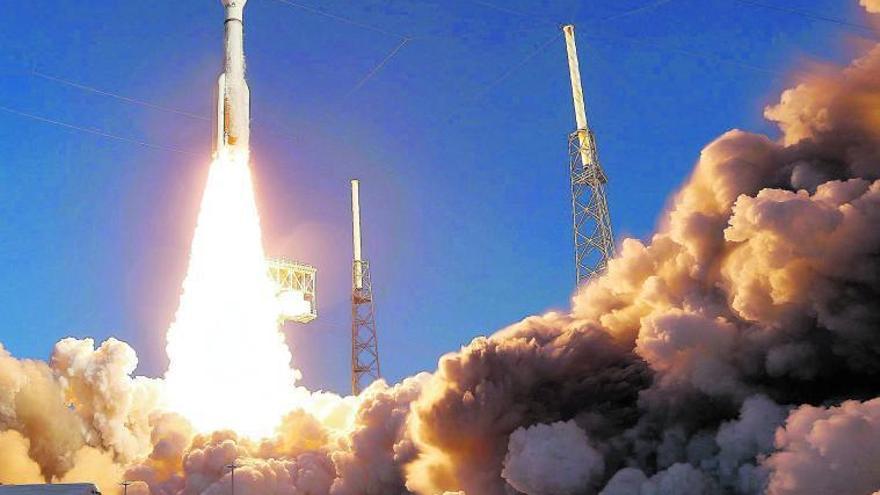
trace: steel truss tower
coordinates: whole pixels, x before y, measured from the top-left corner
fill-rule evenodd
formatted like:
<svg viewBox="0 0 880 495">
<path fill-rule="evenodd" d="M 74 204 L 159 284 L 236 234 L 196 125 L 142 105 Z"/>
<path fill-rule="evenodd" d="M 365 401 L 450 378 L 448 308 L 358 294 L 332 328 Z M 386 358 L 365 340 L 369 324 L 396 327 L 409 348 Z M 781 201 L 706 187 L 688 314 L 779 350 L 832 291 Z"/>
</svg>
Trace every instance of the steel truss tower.
<svg viewBox="0 0 880 495">
<path fill-rule="evenodd" d="M 369 264 L 367 260 L 362 259 L 359 192 L 359 180 L 351 180 L 354 256 L 352 274 L 352 296 L 351 375 L 352 394 L 357 395 L 372 381 L 381 377 L 380 364 L 375 318 L 375 313 Z"/>
<path fill-rule="evenodd" d="M 577 130 L 570 134 L 568 143 L 569 153 L 575 260 L 577 285 L 579 286 L 605 271 L 608 260 L 614 255 L 614 242 L 605 188 L 607 177 L 599 161 L 596 141 L 587 119 L 574 33 L 574 25 L 566 25 L 562 28 L 565 36 Z"/>
</svg>

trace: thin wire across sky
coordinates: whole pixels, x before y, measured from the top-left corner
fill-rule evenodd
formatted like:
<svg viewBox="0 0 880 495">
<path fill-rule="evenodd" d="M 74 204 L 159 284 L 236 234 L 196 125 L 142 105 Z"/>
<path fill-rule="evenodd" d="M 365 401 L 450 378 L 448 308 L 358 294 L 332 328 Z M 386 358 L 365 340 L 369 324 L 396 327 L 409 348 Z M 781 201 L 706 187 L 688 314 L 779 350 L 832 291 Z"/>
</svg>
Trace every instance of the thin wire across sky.
<svg viewBox="0 0 880 495">
<path fill-rule="evenodd" d="M 289 0 L 274 0 L 280 4 L 326 18 L 333 21 L 361 28 L 397 39 L 398 43 L 347 91 L 342 99 L 348 99 L 379 75 L 401 51 L 414 41 L 428 38 L 403 34 L 362 21 L 353 19 L 306 4 Z M 713 62 L 765 74 L 782 75 L 779 71 L 690 49 L 664 46 L 653 40 L 632 36 L 619 35 L 611 36 L 585 33 L 584 38 L 615 43 L 622 42 L 660 51 Z M 125 136 L 0 105 L 0 111 L 47 124 L 152 149 L 190 155 L 200 155 L 196 152 Z M 210 122 L 210 117 L 146 101 L 142 99 L 85 84 L 63 77 L 31 69 L 32 76 L 137 106 L 186 117 L 205 122 Z M 870 26 L 804 10 L 752 0 L 726 0 L 746 7 L 766 9 L 815 21 L 831 23 L 848 29 L 860 31 L 860 35 L 877 39 L 869 34 L 875 29 Z M 512 64 L 469 98 L 465 98 L 465 102 L 478 100 L 526 66 L 545 50 L 560 34 L 555 34 Z M 468 0 L 473 4 L 511 15 L 527 18 L 539 25 L 557 28 L 560 24 L 545 15 L 527 12 L 483 0 Z M 631 9 L 587 22 L 609 22 L 634 15 L 643 14 L 680 0 L 654 0 Z M 289 138 L 293 135 L 288 132 L 272 132 Z"/>
</svg>

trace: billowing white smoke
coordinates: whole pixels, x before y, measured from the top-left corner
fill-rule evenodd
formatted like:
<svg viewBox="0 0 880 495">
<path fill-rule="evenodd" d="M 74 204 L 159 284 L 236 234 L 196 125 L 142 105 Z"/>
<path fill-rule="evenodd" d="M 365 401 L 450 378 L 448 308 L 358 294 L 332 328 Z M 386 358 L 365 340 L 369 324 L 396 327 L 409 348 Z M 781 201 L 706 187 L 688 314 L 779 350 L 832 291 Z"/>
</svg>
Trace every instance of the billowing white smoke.
<svg viewBox="0 0 880 495">
<path fill-rule="evenodd" d="M 93 340 L 65 339 L 56 345 L 49 363 L 15 360 L 0 346 L 0 483 L 26 483 L 78 481 L 95 482 L 112 494 L 126 464 L 136 462 L 152 450 L 150 417 L 155 413 L 161 385 L 157 380 L 130 377 L 137 364 L 135 353 L 129 346 L 112 338 L 95 348 Z"/>
<path fill-rule="evenodd" d="M 338 478 L 334 481 L 330 495 L 390 495 L 404 493 L 401 467 L 412 460 L 417 453 L 406 433 L 406 424 L 410 411 L 410 403 L 417 399 L 429 377 L 426 372 L 404 380 L 396 386 L 387 390 L 381 382 L 370 386 L 360 398 L 360 403 L 353 418 L 354 426 L 340 437 L 339 444 L 341 448 L 331 454 Z"/>
<path fill-rule="evenodd" d="M 772 495 L 803 495 L 872 493 L 880 487 L 880 397 L 867 402 L 847 401 L 836 407 L 824 408 L 803 406 L 794 411 L 788 418 L 784 428 L 779 430 L 776 437 L 776 446 L 779 450 L 771 455 L 765 465 L 772 470 L 768 492 Z"/>
<path fill-rule="evenodd" d="M 687 463 L 677 463 L 664 470 L 659 472 L 648 479 L 641 470 L 630 468 L 624 468 L 613 477 L 602 491 L 600 495 L 714 495 L 723 493 L 716 483 L 703 472 Z"/>
<path fill-rule="evenodd" d="M 161 391 L 161 382 L 141 377 L 130 377 L 137 365 L 137 358 L 133 349 L 120 341 L 111 338 L 96 349 L 91 339 L 79 340 L 67 338 L 57 343 L 50 360 L 50 366 L 58 377 L 60 386 L 66 391 L 65 400 L 85 421 L 85 441 L 98 446 L 123 462 L 131 462 L 141 458 L 153 448 L 149 440 L 151 429 L 149 422 L 150 415 L 158 409 Z"/>
<path fill-rule="evenodd" d="M 0 483 L 7 484 L 27 484 L 43 481 L 40 465 L 29 457 L 30 441 L 16 430 L 7 430 L 0 433 L 0 467 Z"/>
<path fill-rule="evenodd" d="M 860 5 L 864 7 L 868 12 L 873 13 L 880 13 L 880 0 L 859 0 Z"/>
<path fill-rule="evenodd" d="M 722 423 L 714 437 L 719 450 L 716 457 L 704 464 L 712 466 L 723 486 L 734 487 L 738 493 L 758 493 L 766 482 L 767 470 L 755 464 L 774 449 L 774 433 L 785 421 L 787 410 L 763 395 L 757 395 L 744 400 L 738 419 Z"/>
<path fill-rule="evenodd" d="M 695 494 L 722 493 L 752 494 L 761 493 L 766 485 L 769 470 L 758 462 L 774 450 L 774 433 L 785 421 L 787 411 L 763 395 L 756 395 L 744 401 L 738 418 L 722 423 L 714 435 L 696 436 L 685 445 L 678 443 L 684 439 L 684 432 L 672 430 L 665 440 L 665 445 L 658 448 L 658 454 L 676 458 L 679 454 L 673 451 L 684 447 L 685 457 L 697 465 L 699 470 L 690 463 L 675 462 L 649 478 L 642 470 L 635 468 L 623 468 L 608 481 L 600 495 L 661 494 L 691 493 Z"/>
<path fill-rule="evenodd" d="M 527 428 L 519 428 L 510 435 L 508 451 L 503 464 L 502 477 L 514 488 L 527 495 L 573 495 L 581 492 L 604 471 L 604 463 L 602 455 L 590 446 L 586 433 L 573 421 L 549 424 L 537 424 Z"/>
<path fill-rule="evenodd" d="M 605 274 L 576 295 L 572 312 L 531 317 L 488 338 L 481 338 L 442 359 L 430 385 L 414 404 L 410 432 L 421 454 L 407 466 L 407 487 L 421 495 L 460 491 L 483 495 L 508 495 L 513 490 L 526 493 L 559 477 L 550 468 L 541 479 L 503 477 L 511 439 L 535 425 L 572 421 L 585 432 L 589 447 L 602 453 L 605 470 L 595 485 L 583 483 L 580 493 L 703 493 L 754 494 L 806 490 L 805 484 L 781 481 L 785 473 L 800 481 L 802 472 L 779 460 L 786 450 L 796 450 L 806 466 L 819 451 L 827 465 L 850 464 L 858 449 L 823 450 L 817 440 L 814 447 L 795 447 L 786 411 L 808 404 L 828 406 L 850 399 L 864 402 L 880 395 L 880 208 L 880 49 L 874 47 L 846 69 L 822 68 L 808 75 L 764 113 L 782 131 L 778 140 L 737 130 L 727 132 L 704 148 L 693 174 L 673 199 L 657 233 L 649 241 L 626 240 Z M 827 493 L 868 493 L 874 489 L 860 473 L 826 469 L 823 474 L 832 479 L 818 486 Z M 880 432 L 875 423 L 862 420 L 862 437 L 871 439 Z"/>
</svg>

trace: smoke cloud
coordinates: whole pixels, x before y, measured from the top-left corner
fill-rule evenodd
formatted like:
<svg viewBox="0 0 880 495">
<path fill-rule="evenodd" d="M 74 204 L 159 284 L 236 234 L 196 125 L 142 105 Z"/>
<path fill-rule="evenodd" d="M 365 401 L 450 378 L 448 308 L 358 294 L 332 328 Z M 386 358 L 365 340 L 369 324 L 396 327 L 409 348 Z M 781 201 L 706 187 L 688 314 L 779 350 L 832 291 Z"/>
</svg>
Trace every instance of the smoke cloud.
<svg viewBox="0 0 880 495">
<path fill-rule="evenodd" d="M 692 175 L 675 197 L 657 232 L 648 242 L 626 239 L 605 274 L 574 296 L 572 313 L 532 317 L 491 337 L 477 339 L 457 353 L 444 357 L 430 385 L 414 404 L 412 433 L 421 454 L 407 468 L 409 489 L 423 495 L 457 490 L 475 494 L 529 493 L 537 484 L 502 476 L 507 446 L 517 433 L 542 424 L 573 421 L 590 439 L 581 443 L 601 453 L 606 468 L 596 486 L 583 482 L 579 493 L 781 493 L 782 473 L 801 473 L 773 453 L 794 448 L 793 433 L 773 435 L 777 428 L 786 428 L 789 408 L 876 398 L 880 360 L 880 257 L 880 119 L 880 49 L 874 48 L 845 69 L 822 68 L 807 76 L 764 113 L 781 130 L 778 140 L 733 129 L 704 148 Z M 826 472 L 838 485 L 831 493 L 861 493 L 854 476 Z M 852 443 L 849 450 L 827 452 L 825 463 L 844 462 L 859 450 Z M 863 438 L 876 434 L 877 426 L 865 420 Z M 542 480 L 557 481 L 558 474 L 548 467 Z M 806 447 L 797 450 L 806 465 L 812 460 Z"/>
<path fill-rule="evenodd" d="M 258 440 L 230 431 L 197 432 L 186 418 L 166 410 L 163 381 L 131 376 L 137 363 L 134 351 L 123 342 L 65 339 L 57 344 L 48 362 L 15 359 L 0 346 L 0 483 L 96 481 L 106 495 L 117 493 L 119 480 L 129 479 L 133 495 L 216 495 L 229 493 L 234 462 L 236 494 L 290 493 L 301 495 L 479 495 L 862 494 L 880 491 L 880 304 L 880 51 L 874 47 L 845 68 L 817 67 L 764 112 L 780 129 L 774 138 L 737 130 L 728 131 L 702 149 L 693 172 L 675 196 L 650 240 L 625 239 L 605 275 L 577 291 L 569 311 L 533 316 L 442 357 L 435 373 L 418 375 L 391 386 L 379 381 L 355 398 L 295 389 L 299 397 L 272 436 Z"/>
<path fill-rule="evenodd" d="M 13 430 L 8 430 L 0 433 L 0 484 L 25 484 L 43 481 L 39 465 L 29 457 L 30 442 L 18 432 Z"/>
<path fill-rule="evenodd" d="M 601 475 L 604 469 L 604 462 L 601 454 L 591 447 L 584 431 L 574 421 L 554 423 L 550 425 L 539 424 L 526 428 L 517 429 L 510 437 L 508 451 L 503 464 L 502 477 L 514 488 L 527 495 L 568 495 L 580 492 L 596 477 Z"/>
<path fill-rule="evenodd" d="M 136 460 L 150 448 L 150 428 L 146 419 L 156 407 L 158 381 L 130 376 L 137 363 L 135 352 L 126 344 L 111 338 L 96 349 L 92 340 L 65 339 L 57 344 L 48 363 L 26 360 L 17 360 L 0 346 L 0 455 L 4 462 L 0 463 L 0 483 L 62 482 L 84 480 L 97 483 L 108 493 L 113 493 L 123 470 L 121 466 Z"/>
<path fill-rule="evenodd" d="M 775 495 L 806 495 L 834 493 L 871 493 L 880 486 L 880 472 L 877 468 L 880 463 L 880 398 L 865 402 L 847 401 L 836 407 L 824 408 L 803 405 L 788 417 L 785 426 L 776 433 L 776 445 L 778 450 L 767 459 L 766 464 L 772 471 L 768 493 Z"/>
<path fill-rule="evenodd" d="M 869 13 L 880 13 L 880 0 L 860 0 L 860 5 L 864 7 Z"/>
<path fill-rule="evenodd" d="M 414 405 L 411 432 L 420 452 L 419 458 L 408 466 L 408 488 L 418 493 L 440 493 L 451 490 L 485 494 L 504 493 L 507 485 L 501 475 L 503 461 L 508 452 L 510 435 L 517 429 L 543 423 L 574 420 L 599 451 L 608 450 L 605 463 L 614 466 L 620 456 L 611 442 L 638 420 L 638 391 L 650 384 L 649 369 L 625 346 L 617 343 L 601 330 L 580 325 L 568 315 L 551 313 L 540 317 L 533 317 L 487 338 L 478 338 L 459 352 L 442 357 L 438 371 Z"/>
</svg>

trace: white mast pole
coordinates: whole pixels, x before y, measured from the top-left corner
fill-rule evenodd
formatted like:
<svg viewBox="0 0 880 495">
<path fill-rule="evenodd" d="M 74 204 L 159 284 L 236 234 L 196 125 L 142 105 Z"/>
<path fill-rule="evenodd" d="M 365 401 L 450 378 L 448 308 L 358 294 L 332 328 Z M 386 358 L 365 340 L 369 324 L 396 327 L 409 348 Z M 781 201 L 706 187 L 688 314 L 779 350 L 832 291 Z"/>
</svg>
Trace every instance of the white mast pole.
<svg viewBox="0 0 880 495">
<path fill-rule="evenodd" d="M 587 166 L 591 164 L 591 150 L 589 149 L 592 145 L 588 137 L 589 130 L 586 112 L 580 72 L 576 45 L 575 40 L 574 25 L 569 24 L 563 27 L 568 57 L 574 109 L 576 120 L 578 137 L 580 142 L 581 148 L 580 152 L 583 164 Z"/>
<path fill-rule="evenodd" d="M 363 288 L 362 250 L 360 216 L 359 193 L 359 180 L 351 180 L 352 213 L 353 231 L 354 267 L 354 284 L 356 289 Z"/>
</svg>

